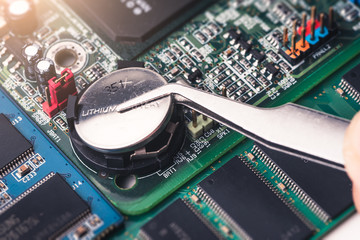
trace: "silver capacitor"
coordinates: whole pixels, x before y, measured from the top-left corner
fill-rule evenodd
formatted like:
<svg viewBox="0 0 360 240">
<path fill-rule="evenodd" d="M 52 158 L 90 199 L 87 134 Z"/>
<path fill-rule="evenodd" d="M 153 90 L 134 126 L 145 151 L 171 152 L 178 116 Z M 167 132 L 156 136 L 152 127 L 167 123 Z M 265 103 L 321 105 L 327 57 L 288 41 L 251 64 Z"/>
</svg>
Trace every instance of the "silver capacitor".
<svg viewBox="0 0 360 240">
<path fill-rule="evenodd" d="M 25 73 L 26 77 L 30 80 L 34 80 L 36 79 L 35 66 L 36 62 L 42 57 L 42 50 L 41 46 L 35 43 L 28 43 L 23 47 L 22 51 L 23 59 L 24 57 Z"/>
<path fill-rule="evenodd" d="M 51 78 L 56 77 L 56 73 L 55 66 L 54 62 L 50 59 L 48 58 L 41 58 L 36 62 L 35 67 L 37 85 L 39 92 L 43 95 L 45 95 L 45 90 L 48 85 L 48 82 Z"/>
</svg>

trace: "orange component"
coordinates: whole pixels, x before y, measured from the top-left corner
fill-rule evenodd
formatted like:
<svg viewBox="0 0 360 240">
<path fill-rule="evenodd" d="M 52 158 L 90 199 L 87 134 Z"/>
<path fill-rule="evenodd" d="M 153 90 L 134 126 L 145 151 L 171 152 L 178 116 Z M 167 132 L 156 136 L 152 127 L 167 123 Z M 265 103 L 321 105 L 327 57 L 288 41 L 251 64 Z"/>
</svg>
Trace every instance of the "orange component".
<svg viewBox="0 0 360 240">
<path fill-rule="evenodd" d="M 301 40 L 297 42 L 296 45 L 296 49 L 300 51 L 301 52 L 306 52 L 310 47 L 309 43 L 305 40 L 305 44 L 304 48 L 302 45 L 302 41 Z"/>
<path fill-rule="evenodd" d="M 295 59 L 300 56 L 300 52 L 297 48 L 294 52 L 290 49 L 288 49 L 284 52 L 291 57 L 293 59 Z"/>
<path fill-rule="evenodd" d="M 284 52 L 288 55 L 293 59 L 295 59 L 300 56 L 301 52 L 303 52 L 303 53 L 310 49 L 310 46 L 308 42 L 306 41 L 305 40 L 305 45 L 303 48 L 302 43 L 300 39 L 296 44 L 295 51 L 290 50 L 292 49 L 288 49 Z"/>
</svg>

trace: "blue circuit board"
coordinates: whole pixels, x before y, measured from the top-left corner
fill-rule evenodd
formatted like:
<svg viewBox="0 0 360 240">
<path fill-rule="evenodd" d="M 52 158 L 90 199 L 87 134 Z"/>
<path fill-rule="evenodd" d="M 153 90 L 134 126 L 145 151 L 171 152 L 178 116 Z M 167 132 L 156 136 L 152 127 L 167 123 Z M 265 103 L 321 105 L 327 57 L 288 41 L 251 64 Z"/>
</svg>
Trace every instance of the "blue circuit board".
<svg viewBox="0 0 360 240">
<path fill-rule="evenodd" d="M 122 224 L 124 219 L 84 176 L 76 168 L 38 128 L 29 120 L 27 116 L 23 114 L 21 110 L 0 90 L 0 113 L 3 113 L 22 134 L 26 138 L 34 145 L 34 155 L 30 157 L 23 163 L 19 167 L 25 164 L 31 167 L 31 172 L 22 177 L 17 174 L 17 168 L 0 180 L 4 187 L 0 194 L 3 201 L 0 205 L 0 209 L 16 198 L 39 181 L 51 173 L 59 173 L 80 197 L 87 202 L 91 210 L 91 214 L 69 230 L 61 237 L 64 239 L 76 239 L 75 232 L 77 227 L 84 224 L 89 230 L 83 239 L 92 239 L 96 236 L 104 234 L 110 230 L 118 227 Z"/>
</svg>

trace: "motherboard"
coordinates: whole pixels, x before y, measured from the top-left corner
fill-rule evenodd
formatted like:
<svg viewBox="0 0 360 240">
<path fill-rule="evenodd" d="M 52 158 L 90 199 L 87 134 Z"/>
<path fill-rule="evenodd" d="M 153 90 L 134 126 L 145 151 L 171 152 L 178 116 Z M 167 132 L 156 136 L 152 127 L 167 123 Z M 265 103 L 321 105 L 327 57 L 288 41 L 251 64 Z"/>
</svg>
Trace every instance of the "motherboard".
<svg viewBox="0 0 360 240">
<path fill-rule="evenodd" d="M 291 102 L 350 120 L 360 108 L 360 1 L 262 0 L 78 0 L 2 0 L 0 4 L 0 157 L 0 239 L 248 239 L 318 239 L 324 237 L 355 212 L 351 182 L 344 170 L 331 168 L 296 156 L 277 151 L 252 140 L 203 114 L 186 107 L 174 105 L 168 97 L 121 114 L 116 109 L 117 105 L 146 92 L 169 83 L 180 82 L 188 87 L 225 97 L 237 102 L 265 108 L 272 108 Z M 272 128 L 272 124 L 244 113 L 243 117 Z"/>
</svg>

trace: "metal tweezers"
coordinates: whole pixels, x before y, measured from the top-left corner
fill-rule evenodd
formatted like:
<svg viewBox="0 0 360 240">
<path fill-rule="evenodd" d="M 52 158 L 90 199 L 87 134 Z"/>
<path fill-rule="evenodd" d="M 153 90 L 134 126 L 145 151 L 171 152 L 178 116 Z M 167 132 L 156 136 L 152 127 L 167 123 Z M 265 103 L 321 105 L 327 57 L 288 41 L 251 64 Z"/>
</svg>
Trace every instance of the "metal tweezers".
<svg viewBox="0 0 360 240">
<path fill-rule="evenodd" d="M 344 171 L 344 161 L 342 151 L 343 141 L 346 129 L 349 124 L 348 120 L 290 103 L 274 108 L 264 108 L 256 107 L 221 96 L 209 93 L 188 86 L 180 82 L 167 84 L 143 94 L 119 105 L 117 109 L 119 113 L 125 112 L 140 106 L 160 99 L 164 97 L 171 96 L 174 103 L 184 105 L 221 123 L 253 140 L 270 148 L 311 161 Z"/>
</svg>

